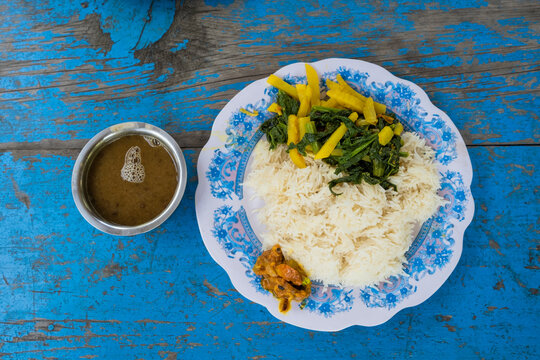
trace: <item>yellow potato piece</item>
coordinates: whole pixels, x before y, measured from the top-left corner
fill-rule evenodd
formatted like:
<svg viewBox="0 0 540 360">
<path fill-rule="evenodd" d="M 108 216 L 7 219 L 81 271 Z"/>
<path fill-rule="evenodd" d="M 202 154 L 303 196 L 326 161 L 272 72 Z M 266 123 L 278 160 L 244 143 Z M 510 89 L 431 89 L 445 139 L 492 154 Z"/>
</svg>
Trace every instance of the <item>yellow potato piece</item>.
<svg viewBox="0 0 540 360">
<path fill-rule="evenodd" d="M 371 97 L 366 100 L 366 101 L 364 105 L 364 110 L 363 108 L 364 115 L 366 122 L 370 124 L 375 125 L 377 124 L 377 118 L 375 110 L 374 105 L 373 99 Z"/>
<path fill-rule="evenodd" d="M 308 87 L 311 88 L 311 96 L 310 98 L 311 106 L 318 106 L 320 103 L 320 94 L 319 79 L 318 75 L 316 71 L 311 65 L 307 64 L 305 64 L 307 79 L 308 83 Z"/>
<path fill-rule="evenodd" d="M 310 89 L 307 85 L 301 84 L 297 84 L 296 87 L 298 94 L 300 102 L 299 110 L 298 111 L 297 116 L 299 117 L 303 117 L 307 116 L 310 110 Z"/>
<path fill-rule="evenodd" d="M 339 104 L 351 110 L 362 113 L 364 108 L 364 103 L 359 99 L 343 91 L 332 89 L 327 92 L 327 95 L 331 98 L 335 99 Z"/>
<path fill-rule="evenodd" d="M 384 146 L 388 144 L 392 138 L 394 134 L 393 130 L 388 126 L 385 126 L 379 133 L 378 135 L 379 143 Z"/>
<path fill-rule="evenodd" d="M 295 148 L 296 149 L 291 149 L 289 152 L 290 157 L 294 164 L 299 168 L 305 168 L 306 166 L 305 160 L 304 159 L 297 149 Z"/>
<path fill-rule="evenodd" d="M 298 94 L 296 88 L 275 75 L 271 74 L 273 75 L 268 76 L 267 83 L 277 88 L 278 89 L 283 91 L 294 98 L 298 100 L 299 99 Z"/>
<path fill-rule="evenodd" d="M 314 158 L 319 159 L 327 158 L 332 152 L 343 137 L 347 131 L 347 127 L 344 123 L 340 123 L 342 124 L 336 129 L 317 153 Z"/>
</svg>

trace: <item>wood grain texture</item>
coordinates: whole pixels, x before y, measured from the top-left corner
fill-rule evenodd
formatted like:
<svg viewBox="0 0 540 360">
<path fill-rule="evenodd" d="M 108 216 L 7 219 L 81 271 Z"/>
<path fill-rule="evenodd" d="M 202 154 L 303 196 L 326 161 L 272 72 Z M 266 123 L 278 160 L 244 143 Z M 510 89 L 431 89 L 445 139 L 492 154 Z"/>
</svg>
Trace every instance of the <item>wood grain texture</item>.
<svg viewBox="0 0 540 360">
<path fill-rule="evenodd" d="M 0 1 L 0 111 L 0 229 L 0 359 L 189 359 L 193 358 L 278 359 L 378 358 L 533 359 L 538 357 L 540 264 L 538 170 L 539 146 L 540 3 L 536 1 L 437 1 L 420 4 L 402 1 L 367 2 L 363 1 L 177 1 L 141 0 L 73 1 L 50 0 L 40 1 Z M 462 259 L 449 279 L 429 300 L 414 308 L 406 309 L 384 324 L 373 328 L 353 327 L 332 334 L 303 330 L 275 320 L 265 309 L 237 294 L 224 271 L 207 254 L 198 231 L 194 208 L 197 157 L 221 108 L 244 86 L 296 61 L 317 61 L 330 57 L 356 58 L 382 65 L 394 74 L 421 85 L 437 107 L 448 113 L 468 144 L 474 171 L 472 188 L 477 214 L 465 234 Z M 84 143 L 103 128 L 122 121 L 145 121 L 161 127 L 172 134 L 185 151 L 189 179 L 184 198 L 174 215 L 154 232 L 122 239 L 100 233 L 84 221 L 72 203 L 70 186 L 72 166 Z"/>
<path fill-rule="evenodd" d="M 64 359 L 85 356 L 100 358 L 159 358 L 160 354 L 171 353 L 180 358 L 221 357 L 214 354 L 228 354 L 222 358 L 311 358 L 315 359 L 361 357 L 432 357 L 441 352 L 451 358 L 534 358 L 538 350 L 536 339 L 539 278 L 538 213 L 523 210 L 533 208 L 538 192 L 534 163 L 537 152 L 536 147 L 470 148 L 476 175 L 472 189 L 477 206 L 475 219 L 466 232 L 462 257 L 456 270 L 438 292 L 423 304 L 401 312 L 385 324 L 373 328 L 353 327 L 337 333 L 319 333 L 300 329 L 275 320 L 264 308 L 245 299 L 235 291 L 226 274 L 208 255 L 198 233 L 193 206 L 197 150 L 186 150 L 189 181 L 184 199 L 173 216 L 155 231 L 145 235 L 123 238 L 104 235 L 87 224 L 77 212 L 72 201 L 69 186 L 72 158 L 58 155 L 26 156 L 11 152 L 0 155 L 1 166 L 12 179 L 2 184 L 4 208 L 0 209 L 2 238 L 0 298 L 5 306 L 0 312 L 0 353 L 6 359 L 45 357 Z"/>
<path fill-rule="evenodd" d="M 104 127 L 123 121 L 138 120 L 150 122 L 174 133 L 196 130 L 209 130 L 214 118 L 227 101 L 249 82 L 267 76 L 284 65 L 299 61 L 312 61 L 330 57 L 359 58 L 382 65 L 395 74 L 422 86 L 436 105 L 449 114 L 470 144 L 538 143 L 538 94 L 540 14 L 538 1 L 477 1 L 453 4 L 437 3 L 418 5 L 394 2 L 377 5 L 344 1 L 331 4 L 306 2 L 290 6 L 283 2 L 178 2 L 175 10 L 155 6 L 150 12 L 150 1 L 126 2 L 110 0 L 103 6 L 90 2 L 81 4 L 49 1 L 40 4 L 14 1 L 3 5 L 4 23 L 0 74 L 1 142 L 53 139 L 87 139 Z M 521 123 L 519 128 L 512 127 L 508 120 Z M 139 45 L 141 36 L 147 39 L 146 46 Z"/>
</svg>

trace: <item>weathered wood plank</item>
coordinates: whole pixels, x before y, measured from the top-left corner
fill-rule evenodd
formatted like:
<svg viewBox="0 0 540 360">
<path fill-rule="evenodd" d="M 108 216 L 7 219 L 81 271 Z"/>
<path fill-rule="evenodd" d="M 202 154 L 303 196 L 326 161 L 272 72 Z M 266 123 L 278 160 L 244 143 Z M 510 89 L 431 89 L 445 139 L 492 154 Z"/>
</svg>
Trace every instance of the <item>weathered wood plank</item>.
<svg viewBox="0 0 540 360">
<path fill-rule="evenodd" d="M 149 10 L 150 2 L 145 0 L 141 9 L 126 8 L 120 0 L 108 1 L 105 6 L 93 2 L 68 4 L 52 1 L 41 4 L 15 1 L 3 5 L 6 20 L 0 55 L 0 123 L 0 142 L 39 141 L 43 139 L 86 139 L 107 126 L 123 121 L 141 120 L 155 124 L 175 133 L 195 130 L 208 132 L 214 118 L 227 101 L 245 85 L 295 61 L 311 61 L 334 56 L 359 58 L 381 64 L 397 75 L 417 83 L 425 89 L 435 104 L 448 113 L 471 144 L 539 143 L 537 122 L 539 61 L 540 5 L 533 1 L 475 1 L 450 5 L 399 3 L 365 5 L 344 0 L 331 6 L 306 2 L 290 6 L 284 2 L 260 3 L 247 6 L 241 3 L 178 2 L 175 14 L 165 8 Z M 148 11 L 153 25 L 158 21 L 164 26 L 144 31 Z M 141 38 L 146 38 L 144 47 L 140 43 Z"/>
<path fill-rule="evenodd" d="M 0 2 L 0 163 L 2 178 L 0 189 L 0 359 L 136 358 L 302 358 L 313 359 L 371 357 L 467 358 L 537 358 L 538 351 L 540 245 L 538 241 L 539 188 L 537 178 L 539 135 L 540 3 L 533 1 L 484 0 L 419 3 L 399 1 L 376 3 L 342 0 L 330 3 L 307 1 L 246 2 L 226 0 L 187 1 L 119 0 L 70 2 L 59 0 L 32 1 L 17 0 Z M 424 88 L 436 106 L 450 114 L 469 147 L 475 173 L 473 188 L 477 208 L 475 218 L 465 235 L 463 255 L 453 275 L 434 296 L 420 306 L 402 311 L 386 324 L 373 328 L 353 327 L 337 333 L 310 332 L 278 322 L 261 307 L 246 300 L 234 290 L 225 272 L 211 260 L 200 239 L 194 209 L 197 155 L 209 136 L 213 119 L 228 100 L 249 83 L 295 61 L 314 61 L 330 57 L 352 57 L 374 62 Z M 189 180 L 184 199 L 171 219 L 149 234 L 127 238 L 111 237 L 91 228 L 77 212 L 70 195 L 70 177 L 75 158 L 86 141 L 101 129 L 122 121 L 147 121 L 168 130 L 185 150 Z"/>
<path fill-rule="evenodd" d="M 472 191 L 477 205 L 475 219 L 465 234 L 463 255 L 454 273 L 436 294 L 420 306 L 402 311 L 386 324 L 373 328 L 354 327 L 337 333 L 317 333 L 296 328 L 277 321 L 263 308 L 246 300 L 234 290 L 226 274 L 209 256 L 198 234 L 193 201 L 197 180 L 195 171 L 197 150 L 185 149 L 189 181 L 184 198 L 175 214 L 157 230 L 145 235 L 123 238 L 101 234 L 85 222 L 74 207 L 69 187 L 73 157 L 47 154 L 30 156 L 13 151 L 0 154 L 0 163 L 6 182 L 0 183 L 0 225 L 4 234 L 0 237 L 0 340 L 0 354 L 6 359 L 45 357 L 68 359 L 76 357 L 115 358 L 203 358 L 226 354 L 226 358 L 282 358 L 417 357 L 434 358 L 438 353 L 450 358 L 534 358 L 537 353 L 539 267 L 538 218 L 537 147 L 475 147 L 470 149 L 475 174 Z"/>
<path fill-rule="evenodd" d="M 25 156 L 43 154 L 56 154 L 60 155 L 69 154 L 76 157 L 83 147 L 90 139 L 59 140 L 55 139 L 43 139 L 43 140 L 32 142 L 14 142 L 0 143 L 0 153 L 14 151 L 18 154 L 22 154 Z M 170 133 L 182 149 L 186 148 L 201 149 L 206 143 L 210 136 L 211 131 L 192 131 L 183 133 Z M 467 147 L 490 146 L 531 146 L 520 142 L 493 145 L 483 144 L 484 145 L 475 144 L 465 141 Z"/>
<path fill-rule="evenodd" d="M 14 142 L 0 143 L 0 152 L 16 150 L 24 151 L 25 150 L 39 153 L 43 151 L 72 150 L 81 150 L 84 145 L 90 140 L 88 139 L 61 140 L 55 139 L 43 139 L 39 141 L 27 142 Z M 182 148 L 202 148 L 208 140 L 210 136 L 210 131 L 189 131 L 191 132 L 177 133 L 172 133 L 170 134 Z"/>
</svg>

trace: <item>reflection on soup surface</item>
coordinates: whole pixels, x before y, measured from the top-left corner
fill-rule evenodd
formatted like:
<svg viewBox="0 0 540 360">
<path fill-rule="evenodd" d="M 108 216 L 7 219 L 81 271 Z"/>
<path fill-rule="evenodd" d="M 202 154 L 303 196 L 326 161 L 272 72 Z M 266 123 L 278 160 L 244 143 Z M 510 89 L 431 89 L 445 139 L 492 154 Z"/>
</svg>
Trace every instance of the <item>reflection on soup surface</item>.
<svg viewBox="0 0 540 360">
<path fill-rule="evenodd" d="M 87 178 L 87 189 L 90 201 L 95 210 L 106 220 L 117 224 L 131 226 L 143 224 L 155 218 L 165 209 L 172 199 L 178 183 L 178 173 L 171 156 L 158 140 L 150 136 L 130 135 L 121 138 L 107 145 L 97 154 L 90 167 Z"/>
</svg>

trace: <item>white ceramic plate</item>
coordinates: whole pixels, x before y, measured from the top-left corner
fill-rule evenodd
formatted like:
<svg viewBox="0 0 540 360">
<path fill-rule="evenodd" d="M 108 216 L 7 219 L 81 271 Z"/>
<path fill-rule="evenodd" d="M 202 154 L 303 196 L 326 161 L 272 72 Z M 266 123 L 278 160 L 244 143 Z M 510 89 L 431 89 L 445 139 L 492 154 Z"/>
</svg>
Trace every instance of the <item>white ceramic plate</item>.
<svg viewBox="0 0 540 360">
<path fill-rule="evenodd" d="M 252 150 L 263 134 L 257 129 L 261 123 L 273 115 L 265 110 L 274 101 L 277 90 L 268 85 L 265 78 L 248 85 L 227 104 L 215 120 L 209 141 L 202 150 L 198 160 L 198 184 L 195 200 L 197 218 L 204 243 L 212 257 L 228 274 L 235 288 L 247 298 L 266 307 L 276 318 L 288 323 L 313 330 L 334 331 L 353 325 L 373 326 L 387 321 L 401 309 L 417 305 L 430 297 L 447 279 L 457 264 L 462 251 L 463 235 L 473 216 L 474 204 L 470 188 L 472 168 L 466 147 L 457 129 L 447 115 L 432 104 L 424 91 L 411 82 L 398 78 L 379 66 L 359 60 L 343 59 L 329 59 L 310 64 L 318 71 L 322 89 L 326 78 L 335 80 L 337 73 L 361 93 L 387 105 L 400 119 L 407 130 L 417 132 L 434 148 L 441 178 L 440 194 L 449 202 L 424 223 L 407 253 L 408 262 L 404 275 L 389 278 L 387 282 L 364 288 L 342 288 L 314 283 L 306 307 L 302 310 L 296 302 L 287 314 L 280 314 L 277 300 L 260 286 L 260 281 L 251 269 L 262 250 L 257 235 L 262 229 L 253 219 L 252 212 L 255 206 L 244 193 L 242 185 Z M 275 74 L 291 83 L 306 83 L 304 63 L 296 63 L 280 69 Z M 257 117 L 247 115 L 240 109 L 258 113 Z"/>
</svg>

